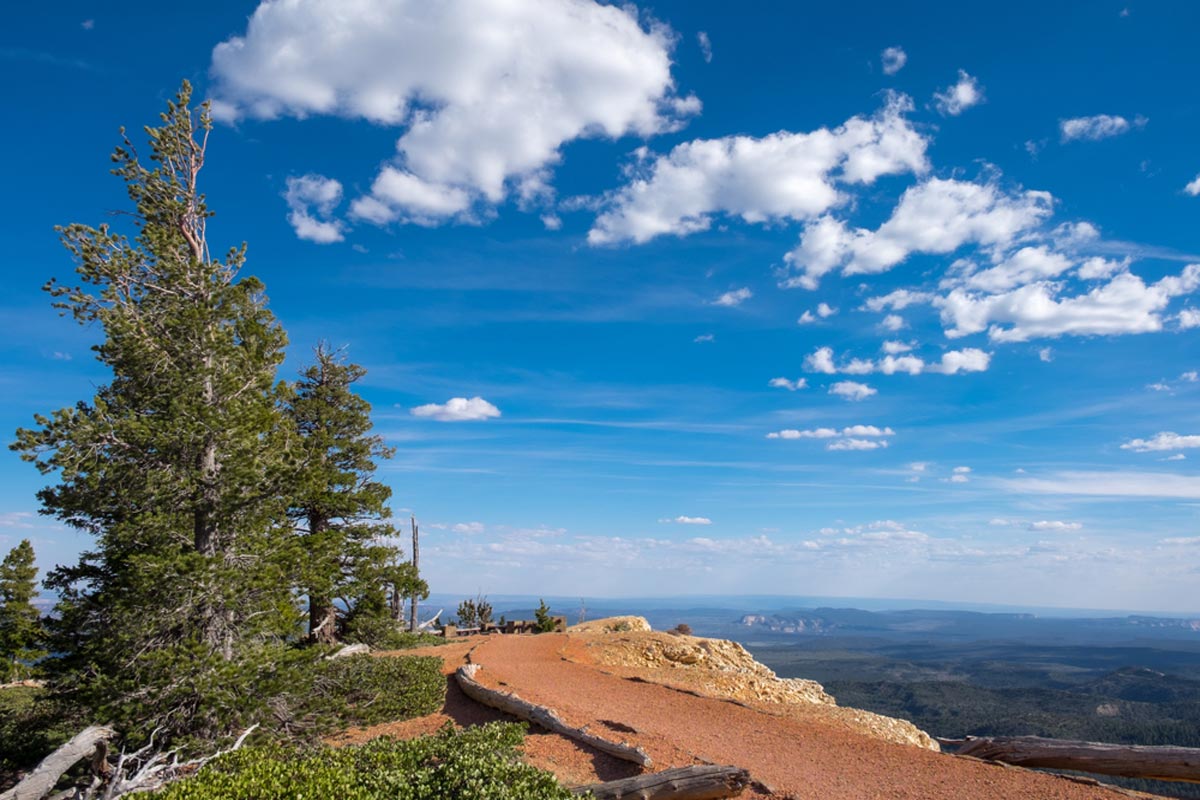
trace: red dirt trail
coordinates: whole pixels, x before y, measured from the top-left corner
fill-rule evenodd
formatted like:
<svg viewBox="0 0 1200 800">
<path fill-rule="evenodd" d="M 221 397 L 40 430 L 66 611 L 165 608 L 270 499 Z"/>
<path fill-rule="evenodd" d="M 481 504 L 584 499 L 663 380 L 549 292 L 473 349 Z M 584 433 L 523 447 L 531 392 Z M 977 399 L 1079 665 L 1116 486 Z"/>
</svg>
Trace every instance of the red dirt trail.
<svg viewBox="0 0 1200 800">
<path fill-rule="evenodd" d="M 478 637 L 425 652 L 445 658 L 448 681 L 447 702 L 442 714 L 353 732 L 342 741 L 360 741 L 380 735 L 412 736 L 430 732 L 448 720 L 463 726 L 508 717 L 469 700 L 458 689 L 450 673 L 467 659 L 483 666 L 476 677 L 484 685 L 516 693 L 524 699 L 553 708 L 569 725 L 589 725 L 589 732 L 643 747 L 653 759 L 653 771 L 699 763 L 730 764 L 745 768 L 764 786 L 743 796 L 781 800 L 1115 800 L 1133 793 L 1079 783 L 1052 775 L 944 755 L 916 747 L 880 741 L 814 715 L 787 717 L 713 698 L 699 697 L 662 686 L 614 676 L 588 663 L 584 648 L 568 635 Z M 531 763 L 554 772 L 565 784 L 574 785 L 637 775 L 638 768 L 536 728 L 526 740 L 526 757 Z"/>
</svg>

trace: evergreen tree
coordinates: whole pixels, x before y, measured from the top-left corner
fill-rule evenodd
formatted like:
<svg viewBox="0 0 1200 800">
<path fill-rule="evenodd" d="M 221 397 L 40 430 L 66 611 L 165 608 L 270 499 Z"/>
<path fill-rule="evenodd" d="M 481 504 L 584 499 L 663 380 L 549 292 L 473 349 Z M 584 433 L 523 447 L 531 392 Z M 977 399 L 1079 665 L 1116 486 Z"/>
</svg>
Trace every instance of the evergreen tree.
<svg viewBox="0 0 1200 800">
<path fill-rule="evenodd" d="M 75 565 L 54 569 L 47 582 L 61 597 L 51 645 L 59 695 L 110 721 L 210 737 L 226 732 L 243 706 L 247 676 L 269 669 L 270 648 L 298 629 L 290 536 L 282 535 L 287 516 L 282 483 L 292 471 L 289 454 L 292 429 L 281 413 L 275 377 L 287 338 L 267 308 L 261 281 L 240 275 L 246 245 L 230 250 L 223 261 L 210 256 L 205 227 L 211 214 L 197 185 L 211 123 L 208 107 L 189 108 L 191 87 L 185 82 L 156 127 L 147 127 L 150 166 L 143 163 L 128 136 L 111 157 L 133 204 L 133 239 L 108 227 L 71 224 L 58 230 L 74 259 L 80 285 L 46 284 L 57 306 L 83 324 L 97 324 L 104 338 L 94 349 L 113 377 L 92 399 L 36 419 L 37 429 L 21 429 L 13 448 L 59 482 L 39 492 L 44 512 L 94 536 L 94 545 Z"/>
<path fill-rule="evenodd" d="M 0 566 L 0 682 L 23 679 L 32 675 L 31 663 L 46 654 L 39 647 L 44 635 L 39 612 L 32 602 L 37 595 L 36 578 L 38 570 L 34 565 L 34 550 L 29 540 L 24 540 L 10 551 Z"/>
<path fill-rule="evenodd" d="M 303 370 L 285 409 L 300 436 L 302 457 L 292 496 L 290 515 L 295 521 L 302 543 L 302 590 L 308 598 L 310 640 L 326 643 L 335 642 L 346 626 L 345 610 L 355 610 L 358 626 L 370 626 L 369 617 L 390 618 L 386 604 L 381 597 L 390 563 L 398 559 L 399 549 L 381 542 L 395 535 L 387 503 L 392 490 L 374 479 L 376 460 L 390 458 L 394 452 L 376 435 L 371 435 L 370 404 L 353 390 L 353 385 L 366 374 L 363 368 L 345 361 L 342 354 L 323 344 L 315 349 L 315 363 Z"/>
</svg>

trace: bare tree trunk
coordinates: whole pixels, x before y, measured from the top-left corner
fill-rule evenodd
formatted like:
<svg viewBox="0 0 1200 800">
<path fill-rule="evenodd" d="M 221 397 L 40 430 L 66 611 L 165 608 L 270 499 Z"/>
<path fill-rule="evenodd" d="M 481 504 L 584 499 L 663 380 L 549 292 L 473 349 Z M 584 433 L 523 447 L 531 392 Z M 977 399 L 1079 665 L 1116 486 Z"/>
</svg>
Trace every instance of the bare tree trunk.
<svg viewBox="0 0 1200 800">
<path fill-rule="evenodd" d="M 411 517 L 412 533 L 412 564 L 417 577 L 419 578 L 419 530 L 414 516 Z M 418 629 L 418 598 L 415 589 L 411 599 L 411 605 L 409 627 L 411 632 L 415 633 Z"/>
<path fill-rule="evenodd" d="M 336 609 L 328 598 L 310 595 L 309 600 L 309 636 L 311 641 L 322 644 L 334 644 L 338 641 L 337 630 Z"/>
</svg>

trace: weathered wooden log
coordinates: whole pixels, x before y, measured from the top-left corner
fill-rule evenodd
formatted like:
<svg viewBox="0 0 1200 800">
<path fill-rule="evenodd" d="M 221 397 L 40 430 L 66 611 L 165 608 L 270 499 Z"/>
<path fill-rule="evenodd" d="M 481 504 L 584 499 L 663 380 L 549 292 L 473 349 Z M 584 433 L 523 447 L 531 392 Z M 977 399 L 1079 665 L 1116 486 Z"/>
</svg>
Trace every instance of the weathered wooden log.
<svg viewBox="0 0 1200 800">
<path fill-rule="evenodd" d="M 484 687 L 475 678 L 475 674 L 481 667 L 477 663 L 461 666 L 456 672 L 456 679 L 465 694 L 478 702 L 538 725 L 550 731 L 578 741 L 617 758 L 635 763 L 644 768 L 652 764 L 648 754 L 639 747 L 611 741 L 587 732 L 585 729 L 571 727 L 561 720 L 552 709 L 525 701 L 514 693 L 508 693 Z"/>
<path fill-rule="evenodd" d="M 79 733 L 44 759 L 37 767 L 15 786 L 0 795 L 0 800 L 39 800 L 52 790 L 60 777 L 78 761 L 92 755 L 96 748 L 114 736 L 114 730 L 104 726 L 90 726 Z"/>
<path fill-rule="evenodd" d="M 1169 746 L 1137 746 L 1030 737 L 968 737 L 956 754 L 1027 767 L 1072 770 L 1107 775 L 1200 783 L 1200 749 Z"/>
<path fill-rule="evenodd" d="M 574 794 L 590 794 L 597 800 L 715 800 L 740 796 L 751 781 L 749 771 L 733 766 L 698 765 L 572 788 Z"/>
</svg>

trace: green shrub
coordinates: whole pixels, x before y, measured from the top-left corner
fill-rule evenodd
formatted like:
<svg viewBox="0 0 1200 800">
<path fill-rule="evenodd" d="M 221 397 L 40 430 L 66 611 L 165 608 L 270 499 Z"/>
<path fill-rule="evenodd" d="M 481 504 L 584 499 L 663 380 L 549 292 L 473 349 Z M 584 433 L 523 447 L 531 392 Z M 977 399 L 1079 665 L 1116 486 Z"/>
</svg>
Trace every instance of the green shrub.
<svg viewBox="0 0 1200 800">
<path fill-rule="evenodd" d="M 442 645 L 446 644 L 450 641 L 440 635 L 424 632 L 392 631 L 378 640 L 376 644 L 371 645 L 377 650 L 401 650 Z"/>
<path fill-rule="evenodd" d="M 209 764 L 197 776 L 171 785 L 157 795 L 164 800 L 298 800 L 312 798 L 337 798 L 341 800 L 568 800 L 574 796 L 558 784 L 553 775 L 520 762 L 518 757 L 524 734 L 522 724 L 492 723 L 458 732 L 449 725 L 436 735 L 407 741 L 377 739 L 361 746 L 301 752 L 278 746 L 252 747 L 233 752 Z"/>
<path fill-rule="evenodd" d="M 539 599 L 539 606 L 535 611 L 535 620 L 536 618 L 535 632 L 540 633 L 546 633 L 555 631 L 556 624 L 550 613 L 550 609 L 543 599 Z"/>
<path fill-rule="evenodd" d="M 446 683 L 440 658 L 425 656 L 378 657 L 360 655 L 330 660 L 309 661 L 305 669 L 291 671 L 291 684 L 272 694 L 266 704 L 271 713 L 263 719 L 265 732 L 273 732 L 296 740 L 306 740 L 354 725 L 368 725 L 414 718 L 437 712 L 444 703 Z"/>
<path fill-rule="evenodd" d="M 17 771 L 30 768 L 73 735 L 82 725 L 78 726 L 50 701 L 44 689 L 29 687 L 11 687 L 0 690 L 0 792 L 14 782 Z"/>
</svg>

